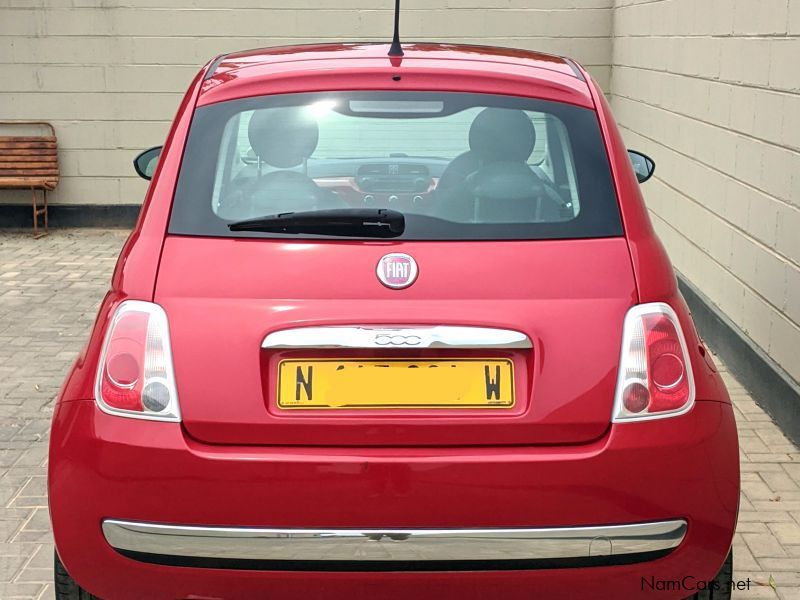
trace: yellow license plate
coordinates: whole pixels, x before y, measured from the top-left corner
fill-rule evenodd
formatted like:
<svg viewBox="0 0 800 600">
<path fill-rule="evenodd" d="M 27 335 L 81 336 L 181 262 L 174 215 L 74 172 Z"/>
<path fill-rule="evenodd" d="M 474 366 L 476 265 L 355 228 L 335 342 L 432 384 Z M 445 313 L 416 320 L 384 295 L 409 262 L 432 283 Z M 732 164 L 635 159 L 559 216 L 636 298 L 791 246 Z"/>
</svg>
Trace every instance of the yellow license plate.
<svg viewBox="0 0 800 600">
<path fill-rule="evenodd" d="M 514 405 L 513 363 L 509 359 L 397 360 L 347 360 L 321 359 L 317 360 L 285 360 L 280 362 L 278 369 L 278 407 L 287 409 L 302 408 L 319 409 L 398 408 L 508 408 Z"/>
</svg>

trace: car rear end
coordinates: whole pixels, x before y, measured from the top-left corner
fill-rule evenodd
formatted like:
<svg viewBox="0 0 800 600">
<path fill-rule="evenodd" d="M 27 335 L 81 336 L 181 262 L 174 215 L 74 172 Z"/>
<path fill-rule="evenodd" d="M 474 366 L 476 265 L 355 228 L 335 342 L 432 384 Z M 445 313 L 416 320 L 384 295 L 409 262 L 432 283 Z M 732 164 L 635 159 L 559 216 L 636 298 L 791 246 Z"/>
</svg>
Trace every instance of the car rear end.
<svg viewBox="0 0 800 600">
<path fill-rule="evenodd" d="M 171 204 L 151 294 L 138 297 L 120 286 L 105 299 L 87 353 L 66 384 L 54 418 L 50 467 L 51 510 L 58 552 L 70 574 L 90 592 L 106 598 L 231 598 L 360 595 L 528 598 L 532 592 L 555 597 L 636 597 L 690 575 L 698 581 L 712 580 L 729 550 L 738 503 L 738 462 L 735 423 L 726 393 L 698 338 L 655 238 L 642 223 L 641 198 L 613 125 L 583 74 L 528 73 L 526 94 L 509 94 L 487 64 L 476 66 L 468 91 L 458 71 L 421 56 L 397 76 L 390 68 L 341 70 L 348 87 L 314 92 L 297 72 L 292 83 L 230 80 L 248 91 L 219 96 L 222 84 L 200 95 L 187 139 L 167 151 L 183 155 L 180 170 L 161 165 L 153 185 Z M 403 231 L 376 235 L 374 218 L 355 229 L 342 215 L 400 212 Z M 666 275 L 659 294 L 643 291 L 638 257 L 648 254 Z M 272 220 L 254 219 L 293 212 L 299 231 L 288 233 Z M 319 230 L 318 211 L 331 211 Z M 419 83 L 437 73 L 437 84 Z"/>
</svg>

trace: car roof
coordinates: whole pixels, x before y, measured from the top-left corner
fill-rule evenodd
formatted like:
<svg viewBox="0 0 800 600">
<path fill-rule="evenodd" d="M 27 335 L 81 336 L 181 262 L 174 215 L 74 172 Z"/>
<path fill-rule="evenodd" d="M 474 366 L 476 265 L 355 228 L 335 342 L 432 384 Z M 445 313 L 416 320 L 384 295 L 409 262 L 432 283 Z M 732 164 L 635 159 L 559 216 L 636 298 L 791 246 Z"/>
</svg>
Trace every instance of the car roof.
<svg viewBox="0 0 800 600">
<path fill-rule="evenodd" d="M 266 90 L 267 86 L 259 86 L 260 80 L 297 76 L 330 75 L 333 66 L 343 82 L 349 75 L 351 90 L 357 76 L 362 85 L 368 85 L 366 74 L 398 75 L 415 72 L 457 77 L 505 79 L 519 83 L 522 78 L 535 81 L 546 87 L 561 87 L 576 97 L 560 99 L 591 107 L 591 93 L 581 70 L 571 59 L 529 50 L 473 45 L 413 42 L 403 44 L 404 56 L 388 57 L 389 43 L 328 43 L 274 47 L 242 51 L 220 56 L 209 66 L 201 91 L 200 105 L 264 93 L 284 93 L 292 89 Z M 317 82 L 316 89 L 333 90 L 338 86 L 334 78 L 328 77 L 324 84 Z M 487 91 L 477 81 L 475 91 Z M 465 88 L 462 82 L 458 91 L 470 91 Z M 521 95 L 531 95 L 528 90 Z"/>
<path fill-rule="evenodd" d="M 549 70 L 581 78 L 580 72 L 573 61 L 564 57 L 523 49 L 475 45 L 415 42 L 403 44 L 404 55 L 402 60 L 410 60 L 421 58 L 444 60 L 460 60 L 514 64 Z M 321 44 L 293 45 L 249 50 L 223 55 L 216 67 L 216 72 L 223 72 L 256 64 L 271 64 L 279 62 L 288 62 L 329 59 L 334 60 L 372 58 L 390 60 L 388 54 L 390 46 L 384 43 L 329 43 Z"/>
</svg>

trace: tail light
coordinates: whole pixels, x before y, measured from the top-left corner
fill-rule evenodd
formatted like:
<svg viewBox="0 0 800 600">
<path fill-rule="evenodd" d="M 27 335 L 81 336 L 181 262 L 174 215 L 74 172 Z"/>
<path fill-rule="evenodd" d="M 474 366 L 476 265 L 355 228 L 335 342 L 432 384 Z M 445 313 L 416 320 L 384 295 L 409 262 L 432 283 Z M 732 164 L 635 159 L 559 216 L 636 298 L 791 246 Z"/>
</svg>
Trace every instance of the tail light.
<svg viewBox="0 0 800 600">
<path fill-rule="evenodd" d="M 163 309 L 158 305 L 141 301 L 126 301 L 121 303 L 113 314 L 103 346 L 96 379 L 95 396 L 100 409 L 110 414 L 136 418 L 170 421 L 180 421 L 180 413 L 173 369 L 167 318 Z"/>
<path fill-rule="evenodd" d="M 615 400 L 613 422 L 641 420 L 675 416 L 685 413 L 693 406 L 695 391 L 691 365 L 684 336 L 678 319 L 673 309 L 665 303 L 651 303 L 635 306 L 629 310 L 624 321 L 622 348 Z"/>
</svg>

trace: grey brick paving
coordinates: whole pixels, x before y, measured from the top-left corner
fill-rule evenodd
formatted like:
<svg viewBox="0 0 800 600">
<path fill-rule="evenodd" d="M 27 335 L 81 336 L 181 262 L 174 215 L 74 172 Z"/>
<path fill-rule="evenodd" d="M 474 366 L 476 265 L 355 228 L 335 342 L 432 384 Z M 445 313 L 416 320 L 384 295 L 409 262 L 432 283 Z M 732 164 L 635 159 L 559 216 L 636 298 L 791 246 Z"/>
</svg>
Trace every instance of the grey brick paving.
<svg viewBox="0 0 800 600">
<path fill-rule="evenodd" d="M 52 599 L 52 542 L 47 513 L 46 486 L 47 438 L 53 403 L 67 369 L 83 344 L 107 286 L 118 253 L 128 232 L 80 229 L 55 231 L 48 237 L 33 241 L 27 232 L 0 232 L 0 505 L 0 599 Z M 732 376 L 720 365 L 734 402 L 741 443 L 742 489 L 739 527 L 734 541 L 736 579 L 752 579 L 751 590 L 738 593 L 737 598 L 800 598 L 800 453 Z"/>
<path fill-rule="evenodd" d="M 0 517 L 0 599 L 25 598 L 52 598 L 52 542 L 47 511 L 46 484 L 47 441 L 53 402 L 67 370 L 84 343 L 107 285 L 118 253 L 127 236 L 125 231 L 70 230 L 53 232 L 49 237 L 33 241 L 28 233 L 0 232 L 0 503 L 3 507 Z"/>
</svg>

